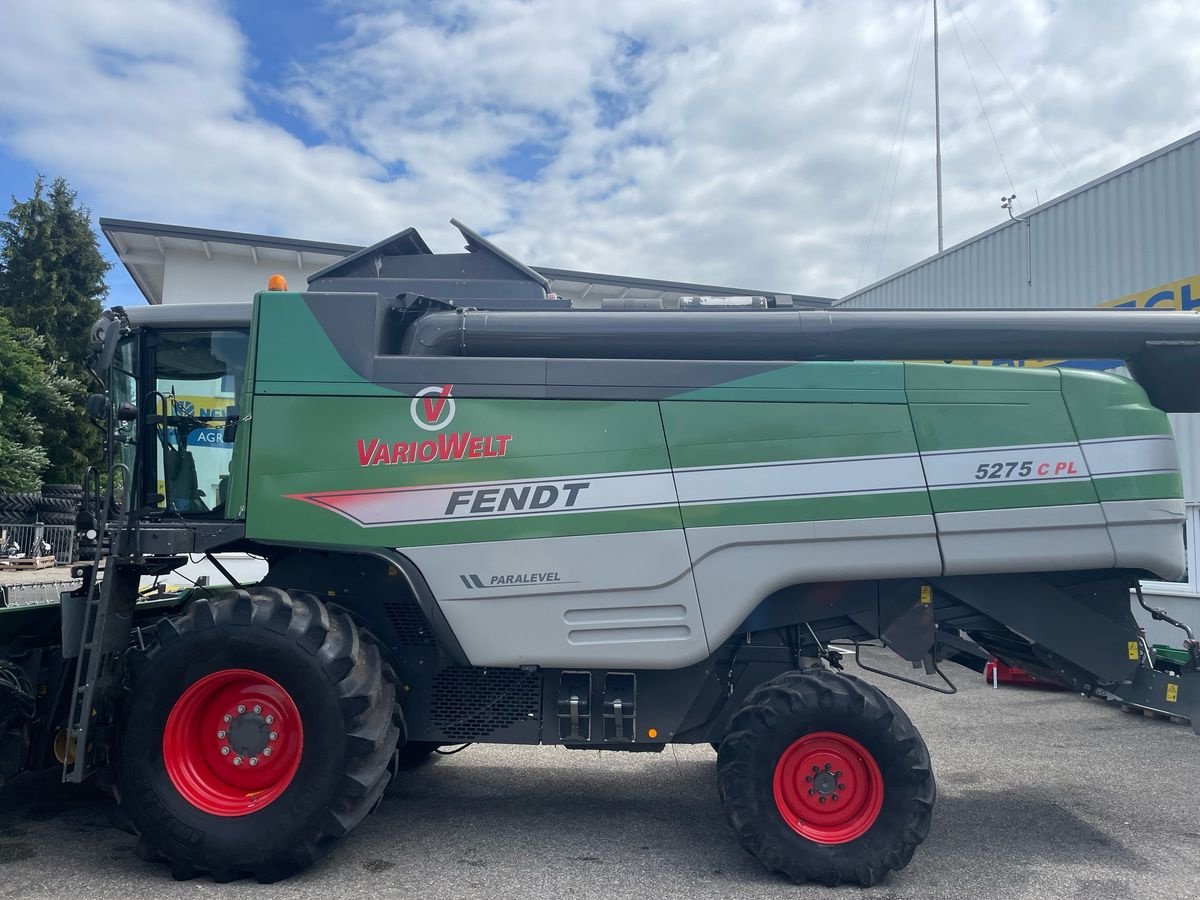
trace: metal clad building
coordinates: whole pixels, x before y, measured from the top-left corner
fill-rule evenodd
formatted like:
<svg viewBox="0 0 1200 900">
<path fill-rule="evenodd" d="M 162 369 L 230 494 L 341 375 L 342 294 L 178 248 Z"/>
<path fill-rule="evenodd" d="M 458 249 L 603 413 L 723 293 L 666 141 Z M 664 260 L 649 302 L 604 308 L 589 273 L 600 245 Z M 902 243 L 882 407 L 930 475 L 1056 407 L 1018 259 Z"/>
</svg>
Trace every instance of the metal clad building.
<svg viewBox="0 0 1200 900">
<path fill-rule="evenodd" d="M 835 302 L 842 308 L 947 308 L 970 309 L 1080 307 L 1137 307 L 1152 315 L 1154 308 L 1200 310 L 1200 135 L 1200 131 L 1020 215 L 1021 221 L 1008 221 Z M 1188 507 L 1188 577 L 1182 584 L 1152 583 L 1156 601 L 1193 625 L 1200 625 L 1200 442 L 1200 414 L 1171 415 L 1178 446 Z M 1178 644 L 1181 634 L 1159 624 L 1143 621 L 1153 639 Z M 979 364 L 1014 364 L 1011 360 L 977 360 Z"/>
<path fill-rule="evenodd" d="M 1020 215 L 1026 222 L 1008 221 L 841 299 L 837 305 L 862 308 L 1010 308 L 1089 307 L 1200 274 L 1200 134 L 1196 133 Z M 1193 302 L 1200 305 L 1200 292 L 1192 290 Z"/>
</svg>

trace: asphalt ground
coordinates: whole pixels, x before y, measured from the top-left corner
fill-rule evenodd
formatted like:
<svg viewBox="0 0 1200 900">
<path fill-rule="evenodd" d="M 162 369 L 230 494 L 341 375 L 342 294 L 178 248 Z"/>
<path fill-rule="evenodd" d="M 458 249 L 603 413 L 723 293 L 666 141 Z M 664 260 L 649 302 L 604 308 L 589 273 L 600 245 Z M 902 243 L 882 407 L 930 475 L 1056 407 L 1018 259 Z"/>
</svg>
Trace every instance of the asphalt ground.
<svg viewBox="0 0 1200 900">
<path fill-rule="evenodd" d="M 59 787 L 55 773 L 23 777 L 0 789 L 0 898 L 293 898 L 297 900 L 406 897 L 471 898 L 808 898 L 1078 898 L 1192 898 L 1200 896 L 1200 740 L 1189 727 L 1122 713 L 1116 707 L 1066 693 L 1014 687 L 989 688 L 975 673 L 950 666 L 961 691 L 948 697 L 872 676 L 907 710 L 928 743 L 940 789 L 931 832 L 909 867 L 871 889 L 794 886 L 767 872 L 738 846 L 723 817 L 715 789 L 714 754 L 708 746 L 667 748 L 661 755 L 477 745 L 405 775 L 379 810 L 318 866 L 282 884 L 174 882 L 164 865 L 143 862 L 134 855 L 135 838 L 113 826 L 112 802 L 92 790 Z"/>
</svg>

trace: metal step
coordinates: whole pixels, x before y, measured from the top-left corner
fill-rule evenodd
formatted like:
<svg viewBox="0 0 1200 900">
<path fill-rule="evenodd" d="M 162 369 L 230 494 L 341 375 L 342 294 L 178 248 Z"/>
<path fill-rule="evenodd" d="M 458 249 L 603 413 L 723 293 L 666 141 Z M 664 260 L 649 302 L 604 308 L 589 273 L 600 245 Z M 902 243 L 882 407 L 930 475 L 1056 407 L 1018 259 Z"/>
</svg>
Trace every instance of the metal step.
<svg viewBox="0 0 1200 900">
<path fill-rule="evenodd" d="M 123 464 L 118 463 L 109 470 L 106 490 L 100 505 L 97 527 L 99 536 L 92 561 L 92 572 L 84 605 L 82 626 L 72 699 L 67 726 L 68 733 L 77 739 L 77 753 L 68 755 L 63 764 L 63 781 L 81 783 L 95 770 L 94 759 L 87 742 L 88 729 L 95 713 L 96 690 L 105 658 L 115 650 L 125 649 L 120 641 L 116 647 L 106 645 L 109 637 L 108 619 L 113 607 L 114 592 L 120 580 L 120 566 L 108 552 L 114 542 L 119 552 L 128 528 L 130 503 L 120 503 L 115 542 L 109 531 L 109 512 L 114 506 L 114 485 L 118 484 L 127 489 L 131 483 L 130 470 Z"/>
</svg>

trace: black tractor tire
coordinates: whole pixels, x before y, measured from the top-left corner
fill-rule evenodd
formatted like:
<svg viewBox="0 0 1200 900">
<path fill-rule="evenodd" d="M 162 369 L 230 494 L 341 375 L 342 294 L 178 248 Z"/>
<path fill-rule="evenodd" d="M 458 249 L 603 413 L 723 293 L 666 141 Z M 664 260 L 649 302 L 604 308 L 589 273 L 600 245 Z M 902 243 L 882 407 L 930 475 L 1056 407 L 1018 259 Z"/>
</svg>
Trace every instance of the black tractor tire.
<svg viewBox="0 0 1200 900">
<path fill-rule="evenodd" d="M 816 881 L 832 887 L 844 882 L 874 885 L 890 871 L 904 868 L 929 831 L 937 788 L 924 741 L 903 711 L 886 694 L 858 678 L 818 668 L 785 673 L 753 690 L 735 716 L 717 755 L 719 792 L 726 815 L 741 844 L 766 867 L 798 883 Z"/>
<path fill-rule="evenodd" d="M 43 484 L 41 494 L 43 498 L 61 498 L 70 499 L 78 502 L 81 498 L 83 494 L 83 489 L 81 484 Z"/>
<path fill-rule="evenodd" d="M 41 496 L 36 493 L 14 492 L 12 493 L 0 493 L 0 513 L 21 514 L 32 512 Z"/>
<path fill-rule="evenodd" d="M 78 509 L 80 502 L 78 498 L 46 497 L 44 495 L 36 502 L 36 510 L 43 512 L 57 512 L 70 513 L 74 514 Z"/>
<path fill-rule="evenodd" d="M 181 614 L 160 620 L 149 648 L 131 660 L 130 690 L 124 709 L 117 768 L 120 803 L 140 836 L 139 856 L 166 859 L 177 879 L 208 872 L 218 883 L 248 876 L 270 883 L 305 868 L 327 852 L 378 805 L 393 774 L 395 749 L 403 733 L 403 716 L 396 700 L 396 677 L 374 641 L 343 612 L 331 610 L 310 593 L 261 587 L 194 601 Z M 269 788 L 228 781 L 253 776 L 274 778 Z M 259 768 L 222 769 L 237 758 Z M 197 794 L 196 778 L 187 773 L 200 772 L 201 793 Z M 269 766 L 286 762 L 288 766 L 267 772 Z"/>
<path fill-rule="evenodd" d="M 43 524 L 50 525 L 69 525 L 74 526 L 76 522 L 77 513 L 71 512 L 46 511 L 38 513 L 38 517 Z"/>
<path fill-rule="evenodd" d="M 397 766 L 398 770 L 411 770 L 419 767 L 432 760 L 436 750 L 443 745 L 435 742 L 409 741 L 398 749 Z"/>
</svg>

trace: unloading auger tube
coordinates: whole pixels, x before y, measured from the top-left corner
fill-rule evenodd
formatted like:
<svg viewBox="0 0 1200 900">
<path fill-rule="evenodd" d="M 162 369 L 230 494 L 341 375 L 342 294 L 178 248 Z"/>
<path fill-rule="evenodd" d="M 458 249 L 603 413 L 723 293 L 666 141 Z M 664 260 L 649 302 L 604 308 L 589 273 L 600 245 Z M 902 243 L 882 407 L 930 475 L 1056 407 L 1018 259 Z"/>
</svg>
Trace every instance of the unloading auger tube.
<svg viewBox="0 0 1200 900">
<path fill-rule="evenodd" d="M 529 357 L 597 359 L 844 360 L 981 359 L 1122 360 L 1156 406 L 1167 412 L 1200 411 L 1200 379 L 1191 376 L 1200 369 L 1200 316 L 1178 312 L 1143 313 L 1118 310 L 1015 311 L 812 311 L 717 312 L 582 310 L 539 312 L 464 310 L 427 312 L 405 334 L 401 354 L 416 356 Z"/>
</svg>

